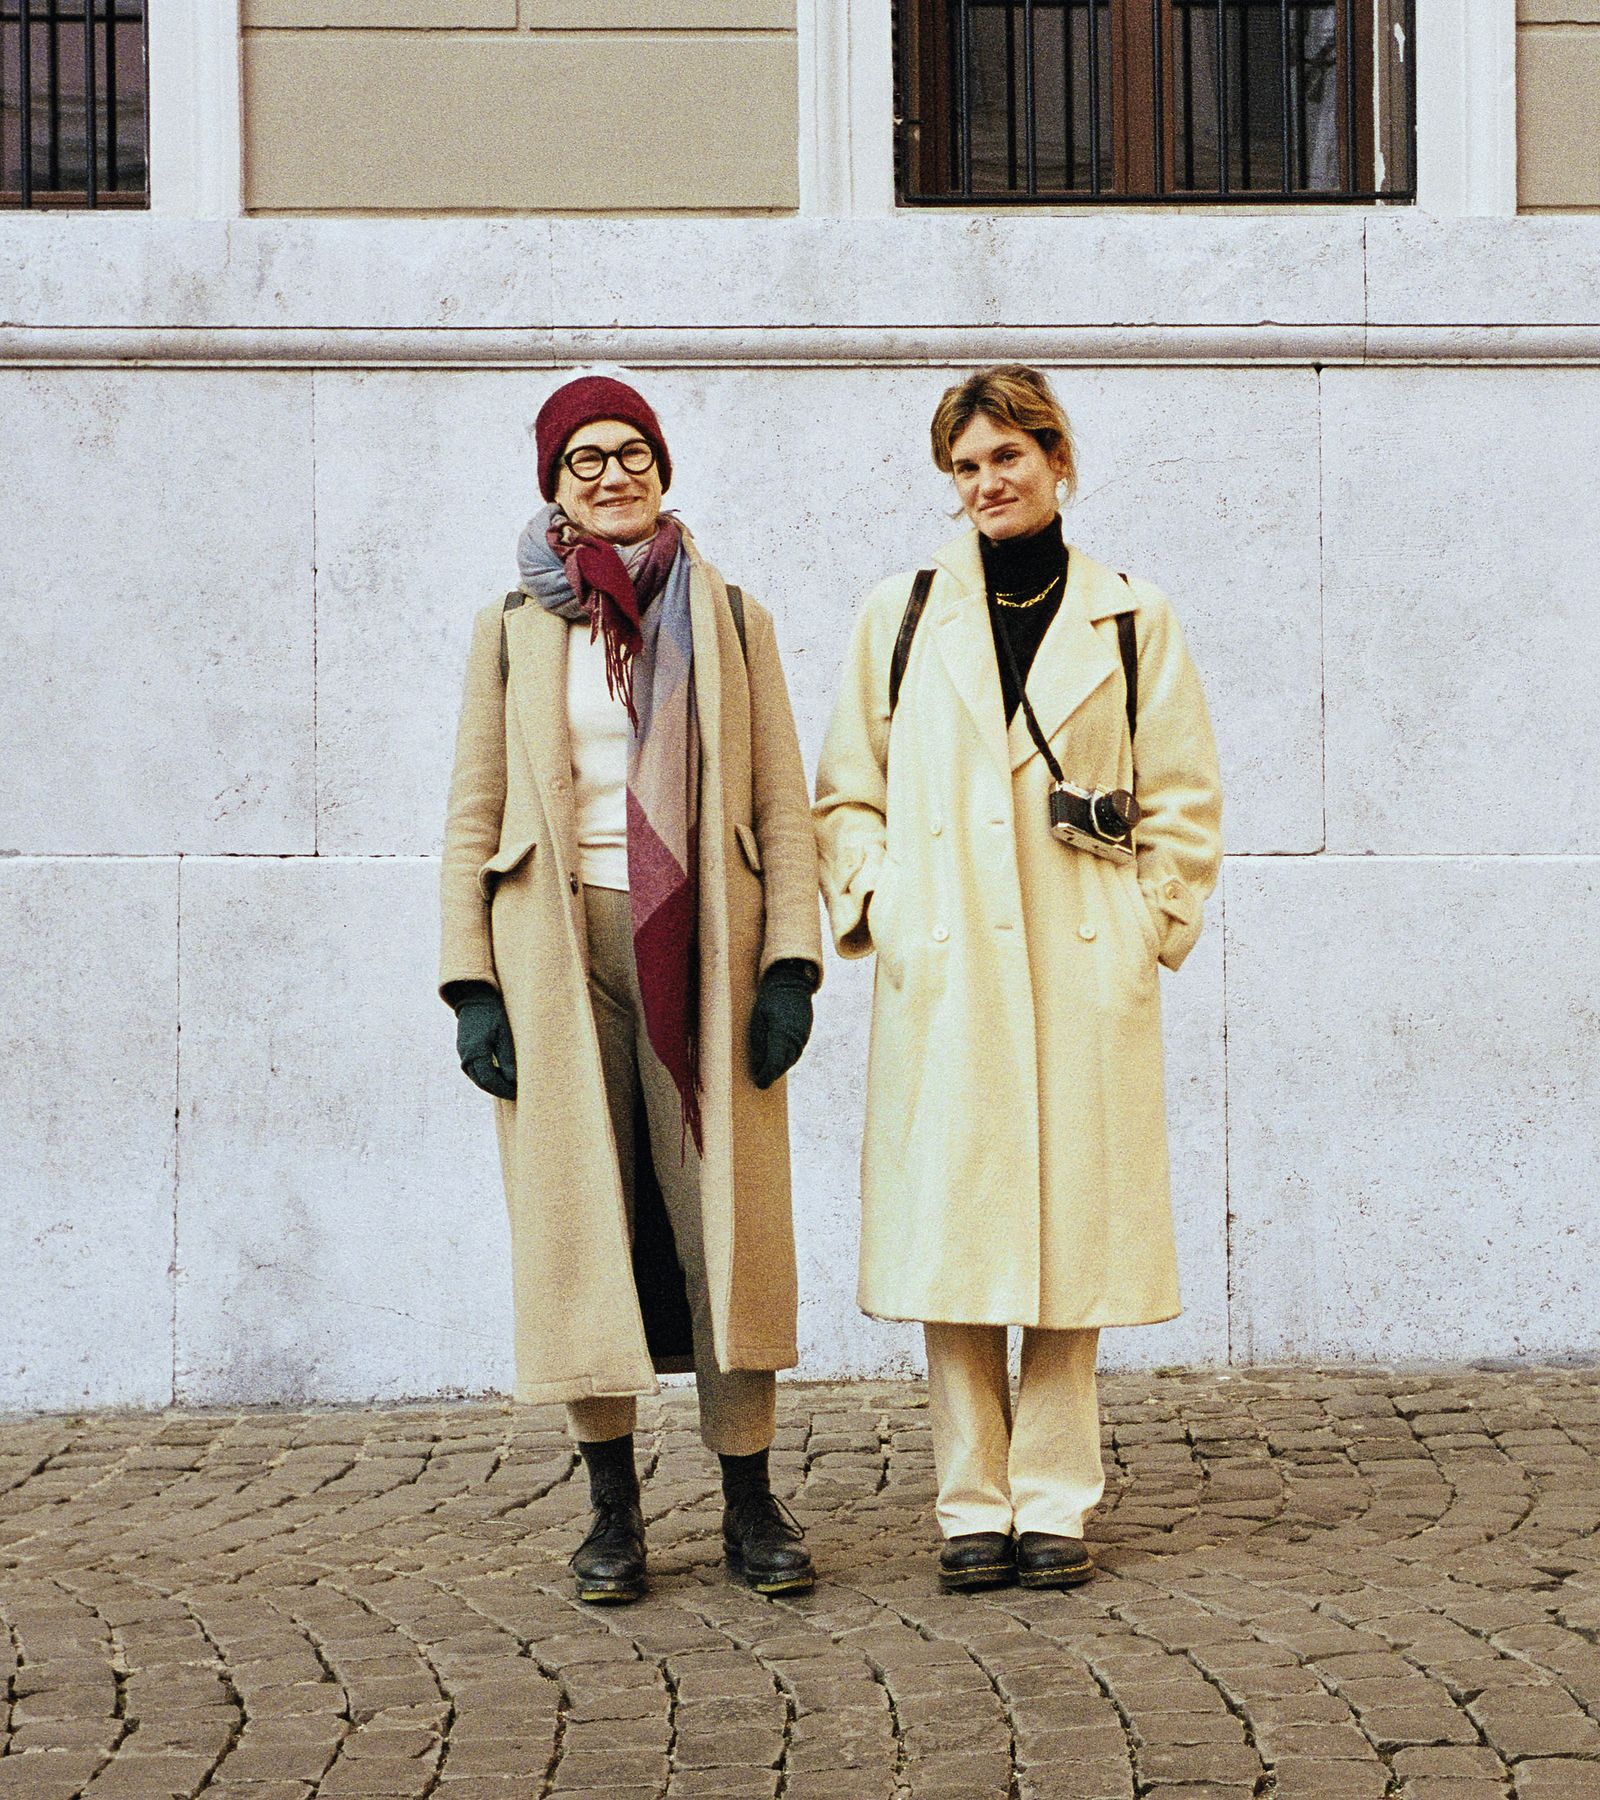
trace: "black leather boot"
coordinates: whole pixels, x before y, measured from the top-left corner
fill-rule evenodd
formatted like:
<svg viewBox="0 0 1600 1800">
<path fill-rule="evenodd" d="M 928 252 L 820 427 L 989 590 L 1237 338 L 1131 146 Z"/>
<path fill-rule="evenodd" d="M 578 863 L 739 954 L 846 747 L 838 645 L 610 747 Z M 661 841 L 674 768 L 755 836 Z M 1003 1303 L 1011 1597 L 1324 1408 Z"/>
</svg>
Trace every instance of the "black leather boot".
<svg viewBox="0 0 1600 1800">
<path fill-rule="evenodd" d="M 613 1604 L 635 1601 L 646 1591 L 646 1553 L 639 1485 L 634 1463 L 632 1434 L 614 1439 L 578 1445 L 589 1474 L 593 1519 L 589 1533 L 570 1560 L 580 1601 Z"/>
<path fill-rule="evenodd" d="M 766 1450 L 747 1456 L 720 1456 L 726 1505 L 723 1520 L 724 1551 L 729 1568 L 759 1594 L 770 1595 L 808 1591 L 815 1585 L 815 1570 L 802 1541 L 805 1533 L 788 1508 L 771 1493 Z"/>
<path fill-rule="evenodd" d="M 1017 1542 L 1016 1561 L 1019 1581 L 1025 1588 L 1063 1588 L 1077 1585 L 1089 1579 L 1095 1571 L 1094 1561 L 1081 1539 L 1031 1531 L 1021 1533 Z"/>
<path fill-rule="evenodd" d="M 947 1540 L 939 1558 L 939 1581 L 944 1592 L 976 1591 L 1010 1585 L 1016 1578 L 1016 1557 L 1014 1541 L 1009 1533 L 979 1532 L 958 1535 Z"/>
</svg>

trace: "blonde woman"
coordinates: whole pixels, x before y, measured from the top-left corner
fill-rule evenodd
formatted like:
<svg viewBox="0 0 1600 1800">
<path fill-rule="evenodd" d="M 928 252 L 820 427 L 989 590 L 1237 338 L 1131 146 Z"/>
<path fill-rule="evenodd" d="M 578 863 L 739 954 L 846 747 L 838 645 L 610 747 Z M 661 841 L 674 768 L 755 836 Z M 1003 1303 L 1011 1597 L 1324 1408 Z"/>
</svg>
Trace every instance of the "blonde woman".
<svg viewBox="0 0 1600 1800">
<path fill-rule="evenodd" d="M 819 767 L 815 808 L 824 898 L 841 955 L 877 954 L 867 1098 L 859 1304 L 872 1316 L 924 1322 L 946 1589 L 1072 1585 L 1092 1574 L 1084 1522 L 1104 1492 L 1094 1366 L 1100 1328 L 1169 1320 L 1180 1306 L 1168 1188 L 1158 963 L 1175 970 L 1195 945 L 1221 860 L 1219 780 L 1207 705 L 1172 609 L 1160 591 L 1065 544 L 1060 515 L 1075 475 L 1071 427 L 1044 376 L 1020 365 L 981 370 L 943 394 L 932 421 L 933 461 L 951 476 L 971 528 L 936 553 L 929 571 L 891 576 L 864 600 Z M 1022 1327 L 1020 1384 L 1013 1399 L 1007 1367 L 1007 1327 Z"/>
</svg>

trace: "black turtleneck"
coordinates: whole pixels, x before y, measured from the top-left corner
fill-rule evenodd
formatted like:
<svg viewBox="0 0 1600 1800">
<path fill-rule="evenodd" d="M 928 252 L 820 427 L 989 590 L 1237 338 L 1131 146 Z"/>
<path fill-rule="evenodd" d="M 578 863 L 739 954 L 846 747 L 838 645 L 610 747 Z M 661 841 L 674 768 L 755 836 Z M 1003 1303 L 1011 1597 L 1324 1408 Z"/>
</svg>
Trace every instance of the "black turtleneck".
<svg viewBox="0 0 1600 1800">
<path fill-rule="evenodd" d="M 1004 631 L 1017 669 L 1024 683 L 1043 637 L 1059 609 L 1064 591 L 1068 557 L 1058 514 L 1042 530 L 1030 536 L 993 541 L 979 534 L 991 628 L 994 638 L 1007 724 L 1017 711 L 1021 697 L 1000 646 L 1000 634 Z M 997 597 L 1003 595 L 1006 602 L 1027 601 L 1043 593 L 1032 605 L 1003 604 Z"/>
</svg>

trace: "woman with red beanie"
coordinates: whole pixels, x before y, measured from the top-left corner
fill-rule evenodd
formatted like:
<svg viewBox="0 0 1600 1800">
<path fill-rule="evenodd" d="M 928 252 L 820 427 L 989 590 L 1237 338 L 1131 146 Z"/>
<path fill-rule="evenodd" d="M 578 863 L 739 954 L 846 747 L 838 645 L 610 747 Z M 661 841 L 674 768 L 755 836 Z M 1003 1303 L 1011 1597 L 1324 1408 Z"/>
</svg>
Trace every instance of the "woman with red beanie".
<svg viewBox="0 0 1600 1800">
<path fill-rule="evenodd" d="M 518 1398 L 562 1402 L 590 1477 L 593 1527 L 572 1561 L 581 1599 L 631 1601 L 645 1589 L 644 1527 L 633 1451 L 636 1399 L 666 1370 L 695 1371 L 703 1440 L 721 1459 L 729 1566 L 766 1594 L 809 1588 L 814 1574 L 798 1526 L 770 1490 L 767 1461 L 775 1424 L 775 1371 L 797 1361 L 795 1272 L 784 1076 L 805 1047 L 821 965 L 816 866 L 805 778 L 771 618 L 703 560 L 683 524 L 661 508 L 673 466 L 655 411 L 628 383 L 597 375 L 567 382 L 547 399 L 534 426 L 543 506 L 518 542 L 519 588 L 479 614 L 470 650 L 442 859 L 442 994 L 456 1011 L 462 1069 L 494 1099 L 512 1234 Z"/>
</svg>

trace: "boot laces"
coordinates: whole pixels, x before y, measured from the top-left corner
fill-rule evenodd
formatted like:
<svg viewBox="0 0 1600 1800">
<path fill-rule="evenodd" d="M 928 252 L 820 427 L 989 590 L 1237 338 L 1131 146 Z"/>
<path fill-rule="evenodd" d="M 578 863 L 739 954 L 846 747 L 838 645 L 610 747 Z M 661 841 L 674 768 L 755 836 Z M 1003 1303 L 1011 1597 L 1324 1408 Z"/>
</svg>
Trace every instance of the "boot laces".
<svg viewBox="0 0 1600 1800">
<path fill-rule="evenodd" d="M 803 1540 L 806 1532 L 785 1502 L 769 1491 L 759 1490 L 742 1496 L 730 1505 L 734 1526 L 741 1536 L 754 1532 L 763 1532 L 794 1542 Z"/>
<path fill-rule="evenodd" d="M 580 1552 L 613 1535 L 627 1533 L 631 1527 L 630 1515 L 637 1504 L 632 1496 L 604 1495 L 593 1500 L 593 1518 L 590 1529 L 579 1548 Z"/>
</svg>

